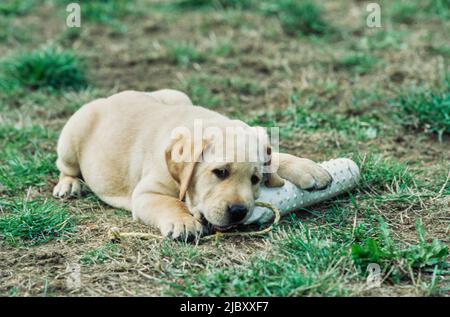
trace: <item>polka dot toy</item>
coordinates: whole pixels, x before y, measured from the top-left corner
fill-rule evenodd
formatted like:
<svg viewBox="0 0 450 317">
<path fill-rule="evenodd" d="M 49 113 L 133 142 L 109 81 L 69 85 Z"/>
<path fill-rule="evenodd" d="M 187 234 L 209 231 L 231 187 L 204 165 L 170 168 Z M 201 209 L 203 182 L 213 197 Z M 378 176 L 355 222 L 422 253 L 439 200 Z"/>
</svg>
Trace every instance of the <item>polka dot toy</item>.
<svg viewBox="0 0 450 317">
<path fill-rule="evenodd" d="M 279 209 L 282 216 L 299 209 L 310 206 L 349 191 L 357 185 L 360 175 L 359 169 L 355 162 L 346 158 L 338 158 L 319 164 L 324 168 L 332 175 L 333 180 L 330 186 L 322 190 L 310 191 L 302 190 L 290 182 L 286 181 L 283 187 L 275 188 L 268 188 L 264 186 L 261 189 L 261 193 L 258 201 L 270 204 Z M 273 217 L 273 212 L 266 208 L 256 206 L 252 214 L 245 224 L 260 223 L 258 224 L 270 222 Z"/>
</svg>

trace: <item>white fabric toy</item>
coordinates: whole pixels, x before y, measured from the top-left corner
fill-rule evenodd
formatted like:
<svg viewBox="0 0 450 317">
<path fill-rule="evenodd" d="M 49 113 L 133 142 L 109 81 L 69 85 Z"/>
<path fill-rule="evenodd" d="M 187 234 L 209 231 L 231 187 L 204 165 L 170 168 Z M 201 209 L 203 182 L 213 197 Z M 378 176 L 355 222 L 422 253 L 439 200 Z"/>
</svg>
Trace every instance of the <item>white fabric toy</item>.
<svg viewBox="0 0 450 317">
<path fill-rule="evenodd" d="M 282 217 L 291 212 L 317 203 L 326 200 L 353 189 L 358 183 L 360 175 L 359 169 L 355 162 L 346 158 L 338 158 L 319 164 L 324 168 L 332 175 L 333 180 L 330 186 L 326 189 L 314 191 L 308 191 L 300 189 L 290 182 L 286 181 L 283 187 L 275 188 L 268 188 L 264 186 L 261 189 L 261 193 L 258 201 L 268 203 L 279 209 Z M 269 222 L 273 217 L 273 212 L 269 209 L 262 207 L 255 207 L 252 214 L 245 224 L 260 223 L 258 224 Z"/>
</svg>

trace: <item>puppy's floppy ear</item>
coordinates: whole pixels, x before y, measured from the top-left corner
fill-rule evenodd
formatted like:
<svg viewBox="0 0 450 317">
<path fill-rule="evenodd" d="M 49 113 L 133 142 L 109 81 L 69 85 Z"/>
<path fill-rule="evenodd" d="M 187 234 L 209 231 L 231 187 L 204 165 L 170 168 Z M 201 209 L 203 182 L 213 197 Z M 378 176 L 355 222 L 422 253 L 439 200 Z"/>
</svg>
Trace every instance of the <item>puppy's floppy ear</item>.
<svg viewBox="0 0 450 317">
<path fill-rule="evenodd" d="M 172 177 L 179 185 L 179 199 L 183 200 L 192 178 L 196 165 L 201 159 L 203 151 L 208 143 L 204 140 L 199 140 L 195 143 L 190 136 L 183 135 L 179 135 L 173 139 L 165 151 L 165 158 L 169 173 Z"/>
</svg>

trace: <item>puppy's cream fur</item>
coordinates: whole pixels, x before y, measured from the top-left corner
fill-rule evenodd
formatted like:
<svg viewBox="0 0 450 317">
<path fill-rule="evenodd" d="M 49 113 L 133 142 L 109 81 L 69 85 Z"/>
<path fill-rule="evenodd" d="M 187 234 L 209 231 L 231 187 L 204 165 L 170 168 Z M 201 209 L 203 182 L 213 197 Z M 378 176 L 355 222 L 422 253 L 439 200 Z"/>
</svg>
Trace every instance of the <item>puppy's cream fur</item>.
<svg viewBox="0 0 450 317">
<path fill-rule="evenodd" d="M 245 130 L 250 139 L 256 137 L 248 125 L 238 120 L 233 120 L 210 110 L 193 105 L 190 99 L 184 93 L 173 90 L 161 90 L 151 93 L 125 91 L 104 99 L 98 99 L 83 106 L 71 117 L 62 130 L 57 147 L 58 158 L 56 164 L 61 173 L 53 194 L 58 197 L 79 196 L 81 192 L 81 177 L 96 195 L 111 206 L 131 210 L 135 220 L 158 227 L 163 235 L 174 238 L 184 238 L 201 235 L 205 230 L 204 220 L 217 227 L 225 227 L 232 224 L 228 209 L 232 205 L 244 206 L 250 213 L 259 194 L 260 183 L 264 180 L 267 186 L 282 186 L 284 178 L 305 189 L 319 189 L 327 186 L 331 180 L 330 175 L 314 162 L 287 154 L 272 153 L 267 143 L 267 153 L 275 161 L 279 161 L 278 172 L 263 175 L 263 162 L 238 162 L 234 161 L 212 162 L 193 162 L 216 142 L 214 137 L 206 138 L 196 143 L 182 134 L 174 138 L 173 131 L 178 127 L 185 127 L 191 132 L 194 128 L 194 120 L 202 120 L 203 127 L 215 127 L 222 131 L 225 139 L 236 139 L 237 133 L 228 131 L 226 127 L 239 127 Z M 174 154 L 191 156 L 185 162 L 178 162 L 173 159 Z M 219 179 L 214 172 L 226 170 L 228 174 L 225 179 Z M 234 145 L 226 150 L 236 153 L 247 150 Z"/>
</svg>

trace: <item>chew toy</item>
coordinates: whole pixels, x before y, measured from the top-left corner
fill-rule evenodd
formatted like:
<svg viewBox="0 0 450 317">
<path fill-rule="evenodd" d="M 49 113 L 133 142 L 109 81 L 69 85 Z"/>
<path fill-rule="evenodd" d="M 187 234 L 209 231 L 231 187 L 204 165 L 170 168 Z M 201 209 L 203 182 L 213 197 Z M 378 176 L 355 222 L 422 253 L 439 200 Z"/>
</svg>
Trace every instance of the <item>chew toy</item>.
<svg viewBox="0 0 450 317">
<path fill-rule="evenodd" d="M 317 203 L 334 197 L 340 194 L 348 191 L 354 188 L 359 180 L 360 174 L 359 169 L 355 162 L 346 158 L 338 158 L 319 164 L 332 175 L 333 180 L 330 186 L 326 189 L 315 191 L 308 191 L 300 189 L 290 182 L 286 181 L 283 187 L 277 188 L 272 188 L 262 187 L 260 196 L 258 201 L 264 202 L 277 208 L 283 216 L 291 212 Z M 260 223 L 266 223 L 273 219 L 273 213 L 269 209 L 257 206 L 250 217 L 244 224 Z"/>
</svg>

